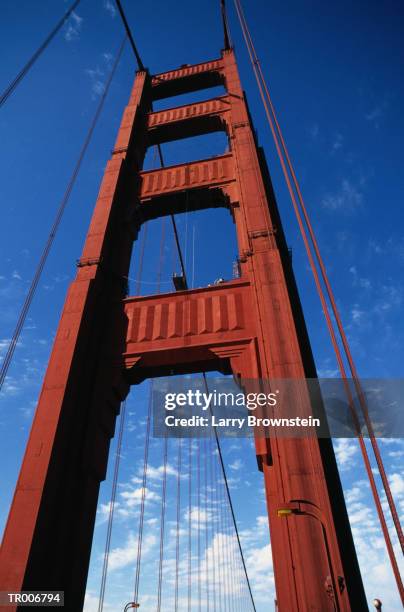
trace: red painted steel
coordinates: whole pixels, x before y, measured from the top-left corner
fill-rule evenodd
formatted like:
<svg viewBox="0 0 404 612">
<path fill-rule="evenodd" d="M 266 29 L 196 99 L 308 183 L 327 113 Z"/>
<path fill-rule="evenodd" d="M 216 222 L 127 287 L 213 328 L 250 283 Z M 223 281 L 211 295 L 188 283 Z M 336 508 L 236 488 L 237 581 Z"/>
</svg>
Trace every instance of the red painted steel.
<svg viewBox="0 0 404 612">
<path fill-rule="evenodd" d="M 108 163 L 76 277 L 68 293 L 7 524 L 0 567 L 0 589 L 64 589 L 69 610 L 80 609 L 83 601 L 99 484 L 105 475 L 109 444 L 119 406 L 130 386 L 149 376 L 214 369 L 248 378 L 302 378 L 316 375 L 287 248 L 263 153 L 256 143 L 232 50 L 225 50 L 219 60 L 186 67 L 150 78 L 146 72 L 138 72 L 128 107 L 126 108 L 112 158 Z M 367 609 L 331 442 L 311 437 L 304 439 L 273 438 L 256 440 L 257 459 L 265 480 L 278 606 L 280 612 L 354 610 Z M 142 218 L 152 206 L 161 214 L 172 213 L 170 194 L 194 193 L 210 207 L 212 192 L 225 192 L 224 202 L 234 217 L 239 247 L 241 278 L 218 286 L 148 297 L 125 297 L 125 282 L 129 267 L 132 244 Z M 215 158 L 143 173 L 140 167 L 152 128 L 156 123 L 188 121 L 187 111 L 150 112 L 152 99 L 219 83 L 225 83 L 227 111 L 216 109 L 225 119 L 231 152 Z M 308 398 L 295 398 L 300 415 L 311 414 Z M 186 106 L 203 109 L 200 104 Z"/>
<path fill-rule="evenodd" d="M 191 120 L 197 117 L 216 115 L 230 110 L 230 102 L 228 96 L 221 96 L 219 97 L 200 102 L 185 105 L 160 111 L 156 111 L 148 114 L 148 129 L 150 130 L 156 127 L 170 123 L 180 122 L 182 123 L 187 120 Z"/>
<path fill-rule="evenodd" d="M 154 196 L 167 194 L 188 189 L 194 189 L 209 186 L 209 187 L 218 186 L 223 187 L 236 179 L 233 156 L 229 154 L 210 159 L 158 169 L 140 173 L 141 180 L 140 199 L 143 200 Z"/>
</svg>

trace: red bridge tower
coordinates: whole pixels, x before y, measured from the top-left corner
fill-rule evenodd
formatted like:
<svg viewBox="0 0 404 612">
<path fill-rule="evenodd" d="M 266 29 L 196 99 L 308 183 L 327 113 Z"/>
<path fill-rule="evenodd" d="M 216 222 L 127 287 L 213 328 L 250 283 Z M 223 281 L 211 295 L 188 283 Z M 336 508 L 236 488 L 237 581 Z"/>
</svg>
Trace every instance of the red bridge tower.
<svg viewBox="0 0 404 612">
<path fill-rule="evenodd" d="M 64 590 L 67 610 L 80 610 L 83 604 L 100 481 L 105 478 L 109 446 L 120 405 L 133 383 L 165 374 L 219 370 L 246 378 L 293 378 L 316 377 L 316 373 L 283 231 L 262 149 L 257 144 L 232 49 L 228 49 L 218 59 L 152 76 L 146 70 L 138 73 L 103 180 L 75 280 L 70 286 L 58 329 L 6 527 L 0 566 L 0 590 Z M 363 610 L 367 608 L 331 442 L 311 437 L 299 439 L 276 438 L 256 440 L 257 456 L 265 481 L 278 606 L 281 612 L 308 611 Z M 126 297 L 126 282 L 134 240 L 143 222 L 168 214 L 219 206 L 230 210 L 237 232 L 241 278 L 222 285 L 145 297 Z M 147 146 L 218 130 L 227 132 L 230 153 L 218 157 L 145 172 L 141 170 Z M 151 112 L 153 100 L 224 84 L 227 95 L 158 112 Z"/>
</svg>

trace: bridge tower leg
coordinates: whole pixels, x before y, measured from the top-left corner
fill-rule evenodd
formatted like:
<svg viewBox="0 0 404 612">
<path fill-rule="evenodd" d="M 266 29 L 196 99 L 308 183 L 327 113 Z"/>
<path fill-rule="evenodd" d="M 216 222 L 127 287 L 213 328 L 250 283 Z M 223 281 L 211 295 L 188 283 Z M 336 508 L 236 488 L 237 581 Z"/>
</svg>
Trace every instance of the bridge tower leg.
<svg viewBox="0 0 404 612">
<path fill-rule="evenodd" d="M 138 72 L 111 157 L 108 162 L 78 268 L 66 298 L 6 526 L 0 561 L 0 590 L 64 590 L 67 610 L 80 610 L 83 604 L 100 482 L 105 478 L 109 447 L 120 405 L 132 385 L 148 377 L 177 373 L 217 370 L 247 378 L 306 378 L 316 374 L 290 260 L 264 156 L 257 143 L 232 49 L 223 51 L 219 59 L 152 76 L 146 71 Z M 298 439 L 256 439 L 257 459 L 265 481 L 278 606 L 280 612 L 305 611 L 363 610 L 367 607 L 331 442 L 313 437 Z M 234 219 L 238 242 L 241 278 L 219 286 L 144 297 L 127 297 L 126 285 L 133 243 L 143 222 L 167 214 L 221 206 L 227 208 Z M 219 130 L 227 132 L 230 152 L 218 157 L 150 171 L 141 171 L 146 150 L 150 145 Z M 152 101 L 221 84 L 225 86 L 226 95 L 153 113 Z M 277 515 L 282 507 L 292 509 L 287 518 Z"/>
</svg>

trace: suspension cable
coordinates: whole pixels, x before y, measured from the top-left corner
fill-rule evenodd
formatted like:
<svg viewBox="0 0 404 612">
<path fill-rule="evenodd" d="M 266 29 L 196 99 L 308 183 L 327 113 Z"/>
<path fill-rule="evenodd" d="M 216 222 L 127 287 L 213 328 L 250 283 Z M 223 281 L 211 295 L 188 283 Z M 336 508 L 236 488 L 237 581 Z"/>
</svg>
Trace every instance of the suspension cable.
<svg viewBox="0 0 404 612">
<path fill-rule="evenodd" d="M 224 478 L 225 488 L 230 510 L 235 533 L 242 563 L 244 573 L 253 609 L 256 612 L 256 609 L 245 561 L 244 555 L 241 544 L 238 528 L 231 496 L 224 463 L 221 448 L 219 437 L 215 427 L 214 429 L 215 439 L 218 452 L 221 469 Z M 206 374 L 204 371 L 203 376 L 206 392 L 209 393 L 209 391 Z M 212 414 L 211 408 L 210 411 Z"/>
<path fill-rule="evenodd" d="M 98 612 L 102 612 L 104 603 L 106 580 L 107 576 L 110 548 L 113 522 L 116 498 L 117 487 L 121 454 L 123 434 L 124 430 L 126 411 L 126 400 L 122 404 L 119 430 L 117 444 L 115 462 L 113 474 L 112 486 L 107 531 L 103 565 L 100 591 L 98 608 Z"/>
<path fill-rule="evenodd" d="M 20 83 L 32 67 L 36 62 L 40 56 L 63 26 L 80 2 L 82 0 L 76 0 L 73 3 L 40 46 L 16 76 L 9 84 L 0 96 L 0 109 L 14 92 Z"/>
<path fill-rule="evenodd" d="M 232 44 L 228 22 L 225 4 L 225 0 L 221 0 L 220 5 L 221 3 L 221 8 L 222 20 L 224 35 L 224 49 L 227 50 L 231 48 Z"/>
<path fill-rule="evenodd" d="M 157 610 L 157 612 L 161 612 L 162 589 L 163 573 L 164 550 L 165 532 L 166 504 L 167 478 L 168 447 L 168 437 L 165 433 L 164 439 L 163 462 L 162 498 L 161 505 L 160 541 L 159 563 L 158 576 Z"/>
<path fill-rule="evenodd" d="M 140 578 L 142 548 L 144 525 L 145 504 L 148 466 L 150 439 L 152 405 L 152 383 L 150 383 L 149 392 L 148 411 L 146 425 L 146 430 L 143 465 L 142 482 L 142 489 L 140 511 L 139 519 L 138 536 L 137 550 L 134 592 L 134 602 L 138 602 Z"/>
<path fill-rule="evenodd" d="M 204 442 L 204 499 L 205 521 L 205 569 L 206 591 L 206 608 L 207 612 L 209 612 L 210 608 L 210 599 L 209 576 L 209 558 L 208 554 L 209 550 L 209 536 L 208 527 L 209 523 L 208 504 L 208 480 L 207 457 L 207 439 L 205 436 L 203 440 Z"/>
<path fill-rule="evenodd" d="M 170 216 L 174 233 L 175 242 L 180 262 L 181 270 L 185 285 L 185 289 L 188 289 L 188 286 L 185 267 L 181 247 L 179 240 L 178 232 L 174 214 L 171 213 Z M 160 143 L 157 146 L 161 167 L 164 168 L 165 166 Z"/>
<path fill-rule="evenodd" d="M 224 612 L 230 612 L 230 604 L 229 600 L 230 596 L 228 587 L 229 577 L 228 579 L 229 572 L 228 545 L 224 512 L 226 505 L 224 490 L 224 482 L 219 474 L 217 480 L 218 484 L 219 504 L 220 511 L 219 514 L 219 526 L 223 539 L 223 543 L 221 547 L 222 551 L 223 577 Z"/>
<path fill-rule="evenodd" d="M 214 452 L 213 470 L 214 488 L 215 521 L 214 522 L 216 529 L 217 553 L 218 557 L 217 561 L 218 571 L 218 601 L 219 611 L 222 612 L 223 609 L 222 602 L 222 554 L 220 538 L 221 531 L 220 526 L 220 517 L 219 486 L 218 465 L 217 456 L 217 452 Z"/>
<path fill-rule="evenodd" d="M 269 92 L 241 5 L 240 0 L 234 0 L 238 16 L 264 107 L 275 143 L 277 151 L 308 256 L 315 281 L 325 315 L 328 328 L 346 391 L 348 386 L 345 380 L 347 378 L 340 349 L 333 330 L 333 326 L 324 294 L 318 275 L 300 212 L 301 208 L 307 225 L 316 256 L 338 328 L 365 420 L 381 478 L 389 505 L 400 544 L 403 550 L 404 539 L 397 511 L 386 474 L 378 445 L 369 416 L 365 398 L 359 382 L 358 376 L 336 303 L 314 232 L 286 146 Z M 402 599 L 404 602 L 404 590 L 394 550 L 392 545 L 379 496 L 364 442 L 359 435 L 360 445 L 380 521 L 388 552 L 397 584 Z M 295 187 L 299 203 L 298 205 L 285 164 L 284 155 Z M 356 411 L 349 391 L 348 399 L 350 404 L 351 411 Z M 266 103 L 268 99 L 269 109 Z"/>
<path fill-rule="evenodd" d="M 165 225 L 166 217 L 162 217 L 161 224 L 161 238 L 160 243 L 159 264 L 159 268 L 157 276 L 157 293 L 160 293 L 164 259 L 165 236 Z"/>
<path fill-rule="evenodd" d="M 189 437 L 188 442 L 188 539 L 187 572 L 187 608 L 188 612 L 191 612 L 191 606 L 192 584 L 191 580 L 192 576 L 192 445 L 192 437 Z"/>
<path fill-rule="evenodd" d="M 362 410 L 364 416 L 370 439 L 392 516 L 402 550 L 404 553 L 404 537 L 397 511 L 380 452 L 377 440 L 375 436 L 373 426 L 370 420 L 365 397 L 359 381 L 359 378 L 348 341 L 325 266 L 314 231 L 292 163 L 289 154 L 276 114 L 262 70 L 258 60 L 258 69 L 261 73 L 261 77 L 271 109 L 273 117 L 287 163 L 298 197 L 301 209 L 303 213 L 321 273 L 324 282 L 341 339 Z"/>
<path fill-rule="evenodd" d="M 136 295 L 140 295 L 140 290 L 141 288 L 143 268 L 144 258 L 147 236 L 148 224 L 147 221 L 144 225 L 144 227 L 140 249 L 140 252 L 138 270 L 136 288 Z M 160 286 L 159 282 L 157 286 Z"/>
<path fill-rule="evenodd" d="M 178 608 L 179 574 L 180 552 L 180 531 L 181 509 L 181 481 L 182 459 L 182 440 L 180 437 L 178 440 L 177 477 L 177 497 L 176 520 L 176 552 L 175 575 L 175 586 L 174 609 L 175 612 L 178 612 Z"/>
<path fill-rule="evenodd" d="M 136 58 L 138 64 L 139 70 L 145 70 L 143 63 L 137 50 L 131 30 L 127 20 L 122 6 L 120 0 L 115 0 L 128 37 Z M 182 275 L 184 280 L 185 288 L 186 290 L 188 287 L 186 273 L 182 253 L 174 214 L 170 214 L 177 249 L 180 261 Z M 161 166 L 161 167 L 165 167 L 162 154 L 161 145 L 157 145 Z"/>
<path fill-rule="evenodd" d="M 100 115 L 102 110 L 123 51 L 126 40 L 126 35 L 121 44 L 117 55 L 106 84 L 105 89 L 101 97 L 89 129 L 79 154 L 79 156 L 59 207 L 44 248 L 38 263 L 35 273 L 24 302 L 15 328 L 0 370 L 0 391 L 2 389 L 9 367 L 29 310 L 50 251 L 54 241 L 64 213 L 80 170 L 84 158 L 90 143 Z"/>
<path fill-rule="evenodd" d="M 212 552 L 212 578 L 213 600 L 213 611 L 216 612 L 217 608 L 216 583 L 216 562 L 215 539 L 215 522 L 216 510 L 213 497 L 214 490 L 215 484 L 213 481 L 213 444 L 212 435 L 209 438 L 209 468 L 211 485 L 210 488 L 210 503 L 211 521 L 210 519 L 212 538 L 211 542 Z"/>
<path fill-rule="evenodd" d="M 140 70 L 144 71 L 145 68 L 136 47 L 133 36 L 122 6 L 120 0 L 115 0 L 128 37 L 133 50 Z M 174 214 L 171 213 L 170 216 L 174 233 L 175 241 L 180 261 L 182 276 L 184 281 L 185 289 L 188 289 L 187 277 L 181 249 L 180 243 Z M 157 145 L 161 166 L 163 169 L 165 166 L 162 154 L 161 145 Z"/>
<path fill-rule="evenodd" d="M 198 603 L 198 612 L 202 612 L 201 585 L 201 455 L 201 440 L 199 436 L 197 439 L 197 480 L 196 484 L 197 492 L 197 557 L 198 561 L 197 570 L 197 581 Z"/>
<path fill-rule="evenodd" d="M 117 7 L 125 29 L 127 35 L 130 42 L 131 47 L 133 51 L 140 71 L 144 71 L 145 69 L 139 54 L 130 28 L 127 20 L 122 6 L 120 0 L 115 0 Z"/>
</svg>

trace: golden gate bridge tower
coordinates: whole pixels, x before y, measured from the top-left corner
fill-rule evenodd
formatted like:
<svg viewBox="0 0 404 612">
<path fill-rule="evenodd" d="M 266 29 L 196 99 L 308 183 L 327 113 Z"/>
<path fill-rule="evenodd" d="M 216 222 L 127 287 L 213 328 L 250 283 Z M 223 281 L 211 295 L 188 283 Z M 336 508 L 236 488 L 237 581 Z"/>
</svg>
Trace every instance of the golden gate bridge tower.
<svg viewBox="0 0 404 612">
<path fill-rule="evenodd" d="M 64 590 L 67 610 L 81 610 L 83 605 L 100 483 L 105 479 L 110 442 L 121 406 L 131 387 L 147 378 L 176 374 L 216 371 L 246 379 L 300 379 L 317 377 L 288 250 L 264 152 L 258 144 L 239 76 L 235 54 L 225 29 L 225 47 L 216 58 L 155 74 L 139 66 L 113 149 L 106 168 L 75 277 L 68 290 L 6 526 L 1 557 L 0 590 Z M 360 611 L 367 607 L 331 440 L 314 437 L 288 438 L 276 436 L 256 439 L 256 456 L 265 484 L 278 609 L 282 612 L 303 611 Z M 189 289 L 183 277 L 177 291 L 148 296 L 126 295 L 126 285 L 134 242 L 143 223 L 159 217 L 216 207 L 226 208 L 233 220 L 238 242 L 239 279 L 203 288 Z M 217 131 L 226 133 L 229 151 L 221 156 L 147 171 L 142 170 L 147 148 L 170 141 Z M 153 111 L 153 101 L 223 84 L 225 95 L 160 111 Z"/>
</svg>

